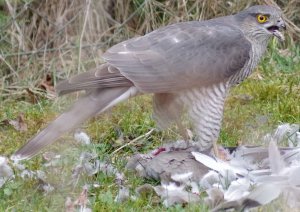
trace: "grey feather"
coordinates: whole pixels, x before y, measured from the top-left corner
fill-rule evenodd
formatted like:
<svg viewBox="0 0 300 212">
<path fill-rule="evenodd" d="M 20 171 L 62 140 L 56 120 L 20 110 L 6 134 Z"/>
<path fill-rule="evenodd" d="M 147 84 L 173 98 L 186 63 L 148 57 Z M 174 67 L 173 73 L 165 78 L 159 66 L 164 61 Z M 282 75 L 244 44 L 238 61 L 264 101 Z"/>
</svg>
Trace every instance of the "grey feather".
<svg viewBox="0 0 300 212">
<path fill-rule="evenodd" d="M 149 161 L 145 167 L 146 171 L 148 177 L 152 177 L 164 181 L 168 181 L 166 182 L 173 181 L 170 176 L 177 174 L 184 174 L 189 172 L 193 172 L 191 177 L 194 181 L 198 181 L 208 172 L 208 168 L 201 164 L 196 161 L 193 157 L 191 153 L 182 150 L 180 151 L 175 151 L 171 152 L 161 153 L 155 157 L 150 161 Z"/>
<path fill-rule="evenodd" d="M 103 88 L 124 87 L 129 87 L 134 84 L 122 75 L 120 73 L 117 69 L 107 64 L 104 64 L 99 67 L 90 71 L 82 73 L 64 81 L 60 82 L 55 88 L 58 95 L 62 95 L 77 91 Z"/>
<path fill-rule="evenodd" d="M 126 41 L 116 45 L 108 50 L 103 56 L 108 63 L 118 68 L 122 74 L 132 81 L 142 92 L 167 92 L 185 89 L 193 86 L 208 85 L 224 81 L 242 69 L 250 58 L 251 44 L 245 37 L 242 31 L 232 24 L 227 24 L 234 21 L 233 17 L 229 16 L 222 19 L 212 20 L 199 22 L 197 21 L 174 24 L 152 32 L 144 36 Z"/>
<path fill-rule="evenodd" d="M 234 209 L 237 211 L 242 211 L 245 209 L 247 209 L 267 204 L 277 198 L 281 193 L 281 188 L 275 185 L 271 184 L 266 184 L 260 186 L 252 191 L 250 194 L 245 197 L 235 201 L 231 201 L 222 203 L 216 207 L 212 210 L 214 212 L 219 211 L 223 211 L 229 209 Z"/>
<path fill-rule="evenodd" d="M 271 140 L 269 144 L 269 160 L 270 168 L 273 174 L 278 174 L 286 167 L 283 160 L 282 159 L 280 152 L 278 149 L 277 144 L 276 146 L 275 141 Z"/>
<path fill-rule="evenodd" d="M 44 129 L 34 137 L 24 146 L 15 153 L 12 157 L 12 159 L 17 160 L 26 159 L 30 158 L 35 155 L 43 148 L 51 144 L 57 139 L 64 133 L 69 131 L 80 124 L 85 121 L 89 118 L 95 115 L 109 105 L 113 101 L 129 90 L 129 88 L 125 87 L 120 87 L 120 88 L 96 90 L 78 100 L 73 106 L 70 110 L 60 115 L 55 121 L 50 124 Z"/>
</svg>

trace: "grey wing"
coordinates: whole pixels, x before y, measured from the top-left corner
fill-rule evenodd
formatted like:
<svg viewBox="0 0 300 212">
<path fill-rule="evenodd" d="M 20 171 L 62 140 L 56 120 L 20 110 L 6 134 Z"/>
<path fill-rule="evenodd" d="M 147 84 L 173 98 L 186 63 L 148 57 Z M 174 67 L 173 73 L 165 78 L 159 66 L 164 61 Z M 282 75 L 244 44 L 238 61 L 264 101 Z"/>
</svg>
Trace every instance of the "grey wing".
<svg viewBox="0 0 300 212">
<path fill-rule="evenodd" d="M 193 172 L 193 180 L 197 181 L 203 177 L 208 171 L 208 168 L 194 159 L 190 152 L 187 152 L 183 150 L 179 151 L 166 152 L 160 153 L 147 163 L 143 165 L 145 166 L 147 176 L 151 178 L 169 181 L 171 176 L 177 174 L 185 174 L 189 172 Z"/>
<path fill-rule="evenodd" d="M 119 70 L 112 66 L 108 64 L 102 64 L 102 65 L 90 71 L 79 74 L 61 82 L 55 87 L 56 91 L 60 95 L 62 95 L 81 90 L 88 90 L 102 88 L 125 87 L 130 87 L 134 84 L 122 75 Z"/>
<path fill-rule="evenodd" d="M 189 88 L 193 86 L 209 84 L 224 81 L 242 69 L 250 58 L 251 47 L 251 43 L 246 39 L 241 31 L 231 25 L 227 25 L 219 21 L 205 21 L 201 22 L 195 21 L 171 25 L 157 30 L 138 38 L 134 38 L 118 44 L 107 50 L 103 57 L 110 64 L 120 70 L 123 75 L 134 83 L 134 85 L 144 92 L 167 92 Z"/>
</svg>

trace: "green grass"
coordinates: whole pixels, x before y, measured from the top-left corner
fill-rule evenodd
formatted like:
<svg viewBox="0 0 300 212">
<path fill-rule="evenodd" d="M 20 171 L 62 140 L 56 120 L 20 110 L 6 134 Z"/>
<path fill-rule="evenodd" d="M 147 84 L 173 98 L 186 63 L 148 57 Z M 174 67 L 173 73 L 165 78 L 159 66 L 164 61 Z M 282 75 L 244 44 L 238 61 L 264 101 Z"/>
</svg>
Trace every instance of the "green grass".
<svg viewBox="0 0 300 212">
<path fill-rule="evenodd" d="M 118 189 L 113 177 L 107 176 L 101 173 L 94 177 L 81 177 L 76 188 L 68 184 L 72 167 L 83 150 L 95 151 L 99 154 L 99 158 L 110 162 L 122 172 L 128 157 L 137 152 L 146 152 L 160 145 L 165 140 L 178 138 L 178 135 L 171 130 L 160 132 L 156 131 L 145 140 L 139 141 L 133 145 L 127 147 L 111 157 L 110 153 L 127 142 L 146 133 L 155 126 L 151 118 L 151 97 L 143 96 L 123 103 L 107 113 L 88 121 L 82 127 L 92 139 L 93 143 L 90 147 L 81 147 L 71 142 L 72 138 L 71 134 L 67 135 L 59 142 L 63 145 L 56 144 L 52 149 L 59 149 L 62 155 L 62 163 L 59 170 L 42 168 L 40 155 L 25 163 L 27 167 L 33 170 L 42 169 L 47 173 L 48 179 L 57 190 L 45 196 L 37 187 L 38 183 L 36 180 L 24 180 L 19 177 L 5 184 L 0 190 L 0 211 L 62 211 L 67 196 L 74 198 L 78 197 L 84 184 L 92 184 L 96 182 L 100 184 L 100 188 L 90 188 L 89 193 L 90 207 L 97 211 L 166 211 L 165 207 L 158 203 L 156 196 L 143 197 L 137 200 L 118 204 L 114 202 Z M 289 55 L 284 55 L 271 46 L 271 50 L 263 60 L 257 71 L 247 80 L 232 90 L 226 102 L 224 121 L 219 142 L 230 146 L 238 143 L 249 144 L 261 144 L 260 138 L 281 123 L 300 123 L 300 47 L 295 47 L 289 51 Z M 34 105 L 29 103 L 24 99 L 7 99 L 0 103 L 0 120 L 16 118 L 20 112 L 24 113 L 25 119 L 28 126 L 28 132 L 19 132 L 7 125 L 0 125 L 0 155 L 10 155 L 23 144 L 41 128 L 51 121 L 58 113 L 64 109 L 75 96 L 68 98 L 62 98 L 56 101 L 44 100 Z M 126 172 L 126 184 L 133 192 L 136 187 L 145 183 L 146 181 L 137 177 L 132 173 Z M 189 205 L 184 208 L 180 206 L 172 207 L 167 211 L 201 211 L 205 210 L 204 206 L 194 205 Z M 118 139 L 121 133 L 125 141 Z"/>
</svg>

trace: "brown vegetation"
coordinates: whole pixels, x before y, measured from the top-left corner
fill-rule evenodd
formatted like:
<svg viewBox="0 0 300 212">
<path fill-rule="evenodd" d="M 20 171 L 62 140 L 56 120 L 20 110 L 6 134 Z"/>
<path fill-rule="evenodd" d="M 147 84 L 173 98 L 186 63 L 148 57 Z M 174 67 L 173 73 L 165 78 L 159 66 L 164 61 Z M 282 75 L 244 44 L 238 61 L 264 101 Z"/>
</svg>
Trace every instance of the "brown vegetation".
<svg viewBox="0 0 300 212">
<path fill-rule="evenodd" d="M 57 80 L 64 78 L 73 73 L 81 72 L 102 62 L 100 55 L 108 47 L 116 43 L 134 36 L 142 35 L 161 26 L 180 21 L 204 19 L 231 14 L 253 4 L 272 4 L 280 6 L 284 11 L 288 25 L 289 40 L 288 38 L 287 45 L 299 40 L 300 28 L 296 26 L 300 24 L 300 2 L 296 0 L 253 0 L 249 1 L 241 0 L 222 1 L 218 0 L 181 0 L 177 1 L 171 0 L 162 1 L 154 0 L 77 0 L 63 0 L 41 1 L 33 0 L 26 4 L 17 0 L 11 1 L 6 0 L 1 7 L 8 19 L 0 28 L 0 44 L 1 48 L 0 59 L 1 76 L 0 87 L 0 98 L 13 94 L 22 95 L 29 87 L 32 92 L 39 92 L 38 82 L 48 74 Z"/>
</svg>

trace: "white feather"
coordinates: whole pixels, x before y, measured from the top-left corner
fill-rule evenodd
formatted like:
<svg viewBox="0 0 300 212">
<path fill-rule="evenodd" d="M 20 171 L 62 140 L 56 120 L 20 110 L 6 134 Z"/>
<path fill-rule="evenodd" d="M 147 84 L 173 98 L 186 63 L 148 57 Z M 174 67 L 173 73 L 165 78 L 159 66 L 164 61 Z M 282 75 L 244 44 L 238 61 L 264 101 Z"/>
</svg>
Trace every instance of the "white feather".
<svg viewBox="0 0 300 212">
<path fill-rule="evenodd" d="M 228 201 L 232 201 L 239 200 L 239 199 L 244 197 L 248 195 L 249 194 L 250 182 L 248 179 L 244 178 L 241 178 L 237 180 L 232 182 L 227 190 L 224 194 L 224 199 Z"/>
<path fill-rule="evenodd" d="M 281 157 L 281 155 L 276 144 L 274 140 L 271 140 L 269 144 L 268 152 L 269 154 L 269 162 L 270 168 L 273 174 L 279 174 L 285 167 L 285 165 Z"/>
<path fill-rule="evenodd" d="M 243 175 L 241 176 L 246 176 L 248 173 L 248 171 L 240 167 L 236 167 L 232 166 L 228 163 L 216 158 L 213 158 L 207 155 L 197 152 L 192 152 L 192 153 L 196 160 L 209 168 L 218 172 L 224 176 L 227 172 L 225 171 L 229 170 L 233 171 L 236 174 Z"/>
<path fill-rule="evenodd" d="M 191 180 L 191 178 L 193 174 L 193 172 L 189 172 L 187 173 L 179 174 L 175 174 L 171 176 L 171 179 L 175 180 L 173 181 L 181 182 L 185 182 Z"/>
<path fill-rule="evenodd" d="M 249 194 L 247 198 L 255 201 L 259 203 L 261 204 L 259 205 L 264 205 L 269 203 L 273 200 L 277 198 L 278 198 L 282 191 L 282 188 L 276 184 L 272 184 L 271 183 L 267 184 L 263 184 L 255 189 Z"/>
<path fill-rule="evenodd" d="M 81 144 L 85 145 L 89 145 L 91 142 L 90 143 L 90 138 L 85 132 L 79 131 L 81 132 L 75 132 L 74 137 L 75 140 Z"/>
<path fill-rule="evenodd" d="M 219 183 L 220 182 L 220 178 L 218 173 L 214 171 L 210 170 L 207 174 L 204 175 L 200 181 L 200 187 L 205 190 L 212 188 L 215 183 Z"/>
<path fill-rule="evenodd" d="M 120 96 L 109 103 L 106 107 L 102 109 L 99 113 L 101 113 L 112 107 L 117 104 L 121 102 L 130 98 L 131 97 L 136 96 L 139 92 L 139 90 L 135 87 L 130 87 L 127 91 Z"/>
</svg>

